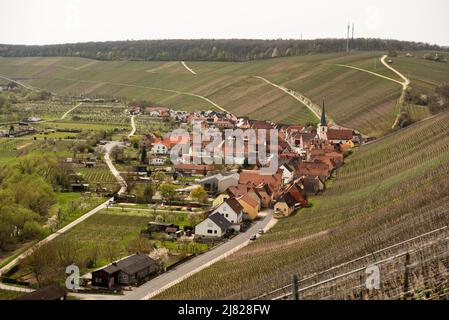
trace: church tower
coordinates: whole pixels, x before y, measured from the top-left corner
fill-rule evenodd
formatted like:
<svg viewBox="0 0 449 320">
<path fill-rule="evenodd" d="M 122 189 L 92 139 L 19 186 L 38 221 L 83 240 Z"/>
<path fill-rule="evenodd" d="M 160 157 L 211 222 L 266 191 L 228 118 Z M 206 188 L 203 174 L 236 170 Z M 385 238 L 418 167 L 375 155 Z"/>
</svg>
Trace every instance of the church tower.
<svg viewBox="0 0 449 320">
<path fill-rule="evenodd" d="M 323 102 L 321 115 L 321 119 L 317 129 L 319 139 L 327 141 L 327 133 L 328 129 L 325 112 L 324 100 Z"/>
</svg>

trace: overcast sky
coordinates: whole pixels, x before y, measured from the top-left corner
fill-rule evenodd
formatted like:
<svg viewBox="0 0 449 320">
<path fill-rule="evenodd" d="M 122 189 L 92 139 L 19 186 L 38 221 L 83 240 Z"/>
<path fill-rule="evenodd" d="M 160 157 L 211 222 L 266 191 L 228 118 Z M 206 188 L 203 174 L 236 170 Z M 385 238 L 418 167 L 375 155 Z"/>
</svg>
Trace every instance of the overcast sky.
<svg viewBox="0 0 449 320">
<path fill-rule="evenodd" d="M 137 39 L 200 38 L 249 38 L 266 39 L 283 38 L 308 39 L 346 36 L 346 26 L 348 22 L 355 22 L 355 37 L 375 37 L 428 42 L 443 45 L 449 45 L 449 0 L 443 0 L 295 0 L 158 0 L 0 0 L 0 43 L 15 44 L 47 44 L 96 41 Z"/>
</svg>

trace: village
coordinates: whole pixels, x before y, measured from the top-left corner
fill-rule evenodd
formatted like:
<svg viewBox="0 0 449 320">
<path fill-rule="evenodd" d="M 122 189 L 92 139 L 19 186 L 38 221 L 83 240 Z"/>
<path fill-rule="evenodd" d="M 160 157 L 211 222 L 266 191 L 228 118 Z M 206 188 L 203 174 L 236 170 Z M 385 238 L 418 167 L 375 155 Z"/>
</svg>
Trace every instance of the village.
<svg viewBox="0 0 449 320">
<path fill-rule="evenodd" d="M 154 249 L 152 254 L 141 252 L 119 256 L 102 267 L 88 268 L 82 282 L 84 290 L 116 290 L 128 286 L 139 286 L 156 276 L 181 264 L 196 256 L 213 250 L 241 234 L 250 232 L 247 238 L 251 241 L 256 241 L 279 219 L 286 219 L 300 210 L 314 205 L 308 199 L 325 191 L 327 181 L 335 170 L 343 166 L 345 157 L 363 142 L 362 135 L 354 130 L 335 126 L 327 120 L 324 101 L 318 126 L 282 124 L 236 116 L 226 111 L 181 111 L 147 103 L 138 105 L 131 103 L 127 106 L 97 99 L 78 100 L 80 116 L 84 111 L 94 115 L 96 110 L 100 110 L 96 119 L 102 116 L 106 106 L 112 105 L 112 109 L 120 110 L 120 114 L 112 114 L 116 122 L 131 118 L 132 130 L 130 135 L 125 128 L 116 127 L 110 132 L 80 130 L 76 127 L 61 128 L 36 116 L 30 116 L 4 129 L 0 135 L 13 140 L 28 134 L 30 140 L 42 139 L 51 146 L 61 143 L 61 137 L 68 143 L 73 143 L 71 156 L 56 158 L 65 173 L 60 192 L 78 193 L 83 197 L 112 197 L 107 206 L 108 212 L 140 214 L 149 217 L 145 227 L 140 232 L 140 237 L 151 242 Z M 173 148 L 184 141 L 178 137 L 173 138 L 173 130 L 184 129 L 193 141 L 193 127 L 199 128 L 202 134 L 216 133 L 224 139 L 226 130 L 236 130 L 269 136 L 267 132 L 275 132 L 276 144 L 269 139 L 255 149 L 274 155 L 276 159 L 274 171 L 269 174 L 263 172 L 261 163 L 252 164 L 248 161 L 251 151 L 250 142 L 247 138 L 239 151 L 237 145 L 232 155 L 239 160 L 233 163 L 209 164 L 191 161 L 195 156 L 191 146 L 182 152 L 181 161 L 174 163 L 171 158 Z M 105 152 L 108 148 L 112 166 L 118 171 L 115 178 L 109 172 Z M 226 148 L 224 141 L 217 148 L 224 152 Z M 208 144 L 201 141 L 201 149 L 207 150 Z M 71 121 L 75 121 L 77 116 L 73 115 Z"/>
<path fill-rule="evenodd" d="M 239 165 L 214 165 L 185 163 L 171 164 L 169 153 L 176 143 L 170 137 L 170 133 L 160 136 L 151 132 L 138 137 L 123 136 L 124 148 L 136 149 L 140 163 L 135 166 L 135 172 L 126 172 L 126 181 L 133 187 L 127 192 L 116 196 L 109 206 L 124 208 L 146 205 L 156 210 L 172 210 L 180 213 L 186 210 L 202 218 L 197 220 L 195 225 L 179 225 L 157 219 L 148 223 L 148 228 L 141 234 L 148 237 L 164 237 L 172 242 L 187 238 L 198 243 L 215 243 L 211 248 L 249 229 L 252 224 L 264 217 L 270 216 L 274 219 L 285 219 L 302 208 L 310 206 L 308 198 L 326 190 L 326 182 L 335 170 L 343 166 L 345 156 L 351 153 L 353 148 L 362 143 L 362 136 L 353 130 L 339 127 L 328 124 L 323 103 L 321 119 L 317 127 L 305 127 L 298 125 L 286 125 L 234 116 L 225 112 L 207 111 L 189 112 L 177 111 L 158 106 L 144 107 L 130 106 L 127 111 L 133 118 L 146 115 L 159 120 L 170 119 L 178 123 L 180 127 L 188 127 L 197 124 L 205 131 L 213 129 L 230 129 L 277 130 L 279 143 L 276 150 L 278 158 L 277 171 L 273 174 L 262 174 L 257 165 L 250 165 L 245 162 Z M 92 272 L 91 283 L 94 287 L 110 288 L 119 285 L 139 285 L 162 271 L 157 262 L 145 254 L 136 253 Z M 142 203 L 133 191 L 139 184 L 144 185 L 150 183 L 158 183 L 160 191 L 156 191 L 149 203 Z M 249 238 L 252 242 L 264 234 L 265 230 L 261 228 Z M 94 162 L 87 161 L 86 165 L 93 166 Z M 269 141 L 266 146 L 267 150 L 271 150 Z M 170 195 L 161 196 L 162 192 Z M 190 148 L 188 156 L 192 156 Z M 160 180 L 165 181 L 162 186 Z"/>
</svg>

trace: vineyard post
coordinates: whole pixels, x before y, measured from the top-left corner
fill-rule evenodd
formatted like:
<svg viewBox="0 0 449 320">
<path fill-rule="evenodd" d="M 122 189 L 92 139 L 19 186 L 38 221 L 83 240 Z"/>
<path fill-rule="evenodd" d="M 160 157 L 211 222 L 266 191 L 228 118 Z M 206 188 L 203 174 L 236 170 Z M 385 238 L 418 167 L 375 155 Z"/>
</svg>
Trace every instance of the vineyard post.
<svg viewBox="0 0 449 320">
<path fill-rule="evenodd" d="M 360 274 L 359 278 L 360 284 L 360 300 L 364 300 L 364 289 L 365 285 L 366 285 L 364 280 L 363 278 L 363 274 Z"/>
<path fill-rule="evenodd" d="M 299 278 L 297 274 L 294 274 L 293 277 L 293 287 L 292 285 L 293 300 L 299 300 L 299 290 L 298 286 Z"/>
<path fill-rule="evenodd" d="M 404 281 L 404 285 L 403 292 L 404 290 L 404 295 L 407 295 L 409 288 L 409 270 L 410 258 L 410 254 L 411 253 L 407 252 L 405 260 L 405 268 Z"/>
</svg>

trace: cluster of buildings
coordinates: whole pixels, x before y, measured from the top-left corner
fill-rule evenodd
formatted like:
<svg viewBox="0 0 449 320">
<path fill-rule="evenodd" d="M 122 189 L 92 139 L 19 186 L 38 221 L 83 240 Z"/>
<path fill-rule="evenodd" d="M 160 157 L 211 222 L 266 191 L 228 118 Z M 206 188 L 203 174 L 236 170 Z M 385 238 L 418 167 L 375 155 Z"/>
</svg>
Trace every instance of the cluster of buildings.
<svg viewBox="0 0 449 320">
<path fill-rule="evenodd" d="M 325 189 L 325 182 L 331 176 L 332 172 L 344 164 L 344 156 L 355 146 L 362 142 L 362 136 L 352 130 L 329 125 L 326 119 L 325 110 L 323 105 L 322 115 L 317 128 L 305 128 L 301 126 L 287 125 L 280 125 L 265 121 L 253 121 L 246 119 L 238 119 L 239 126 L 255 129 L 278 129 L 278 168 L 275 174 L 263 175 L 257 166 L 249 170 L 239 170 L 231 172 L 214 172 L 214 166 L 186 164 L 175 165 L 175 170 L 183 174 L 201 174 L 206 176 L 197 182 L 202 185 L 207 192 L 215 196 L 210 214 L 206 220 L 196 226 L 194 234 L 198 237 L 221 237 L 230 230 L 239 231 L 243 221 L 256 219 L 261 211 L 272 209 L 276 218 L 289 217 L 295 210 L 308 205 L 307 197 L 317 194 Z"/>
<path fill-rule="evenodd" d="M 143 113 L 158 118 L 168 118 L 186 125 L 199 125 L 203 133 L 218 129 L 224 135 L 224 129 L 240 129 L 244 132 L 249 129 L 258 134 L 261 129 L 265 132 L 276 128 L 277 136 L 277 145 L 272 145 L 268 139 L 262 146 L 268 154 L 273 153 L 277 154 L 277 171 L 273 174 L 262 174 L 260 170 L 261 165 L 245 165 L 245 158 L 233 168 L 204 164 L 182 163 L 173 164 L 173 171 L 182 176 L 204 176 L 197 182 L 214 198 L 213 205 L 207 218 L 195 227 L 195 237 L 221 237 L 230 232 L 240 231 L 243 222 L 257 219 L 260 212 L 272 209 L 277 218 L 289 216 L 297 209 L 308 205 L 307 198 L 324 190 L 326 181 L 334 170 L 344 165 L 344 157 L 352 148 L 362 143 L 362 136 L 353 130 L 328 124 L 323 103 L 321 119 L 317 127 L 308 127 L 275 123 L 268 121 L 254 120 L 219 111 L 199 111 L 193 112 L 177 111 L 161 107 L 129 107 L 129 114 Z M 168 154 L 173 146 L 182 141 L 173 141 L 169 133 L 161 137 L 151 134 L 143 136 L 140 143 L 151 150 L 150 164 L 155 166 L 169 164 Z M 248 141 L 246 139 L 241 151 L 246 157 L 250 151 Z M 192 147 L 190 148 L 186 157 L 193 161 Z M 258 144 L 256 153 L 260 152 L 261 144 Z M 224 142 L 219 146 L 224 151 L 225 147 Z M 204 144 L 202 150 L 210 142 Z M 236 156 L 239 151 L 234 150 Z"/>
</svg>

